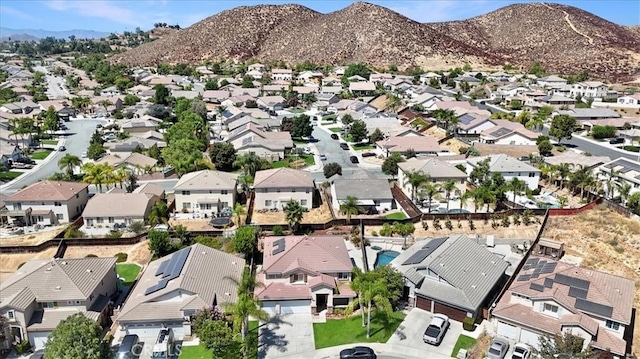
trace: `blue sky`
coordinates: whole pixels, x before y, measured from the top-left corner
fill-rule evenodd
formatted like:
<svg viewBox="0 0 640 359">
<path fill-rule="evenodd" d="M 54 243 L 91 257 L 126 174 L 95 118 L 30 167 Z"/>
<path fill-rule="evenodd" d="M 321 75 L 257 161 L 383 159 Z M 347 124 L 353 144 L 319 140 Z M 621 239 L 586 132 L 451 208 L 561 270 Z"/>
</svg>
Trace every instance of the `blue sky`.
<svg viewBox="0 0 640 359">
<path fill-rule="evenodd" d="M 30 28 L 50 30 L 59 30 L 82 29 L 113 32 L 132 30 L 139 26 L 143 29 L 150 29 L 157 21 L 186 27 L 204 18 L 224 10 L 243 5 L 267 4 L 298 3 L 324 13 L 335 11 L 350 5 L 353 1 L 333 0 L 301 0 L 297 1 L 253 0 L 227 1 L 217 0 L 44 0 L 3 0 L 0 4 L 0 26 L 12 28 Z M 524 0 L 507 1 L 499 0 L 370 0 L 370 2 L 390 8 L 417 21 L 430 22 L 464 19 L 482 14 L 516 2 L 528 2 Z M 640 25 L 640 0 L 576 0 L 572 1 L 558 0 L 556 2 L 578 7 L 593 13 L 610 21 L 625 25 Z"/>
</svg>

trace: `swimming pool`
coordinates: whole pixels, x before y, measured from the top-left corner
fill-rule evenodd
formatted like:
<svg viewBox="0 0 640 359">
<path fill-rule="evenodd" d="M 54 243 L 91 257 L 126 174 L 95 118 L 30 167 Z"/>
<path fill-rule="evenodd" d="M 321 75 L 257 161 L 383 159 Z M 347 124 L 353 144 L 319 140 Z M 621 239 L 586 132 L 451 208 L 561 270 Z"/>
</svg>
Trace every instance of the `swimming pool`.
<svg viewBox="0 0 640 359">
<path fill-rule="evenodd" d="M 384 250 L 377 253 L 377 255 L 376 260 L 374 264 L 374 268 L 387 265 L 395 258 L 400 254 L 399 252 L 395 251 L 388 250 Z"/>
</svg>

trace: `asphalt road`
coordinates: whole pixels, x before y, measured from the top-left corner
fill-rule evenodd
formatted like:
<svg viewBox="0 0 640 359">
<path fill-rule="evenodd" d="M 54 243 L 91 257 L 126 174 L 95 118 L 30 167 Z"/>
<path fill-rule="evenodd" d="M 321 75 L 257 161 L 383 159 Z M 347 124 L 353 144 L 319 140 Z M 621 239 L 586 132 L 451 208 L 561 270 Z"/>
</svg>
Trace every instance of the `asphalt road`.
<svg viewBox="0 0 640 359">
<path fill-rule="evenodd" d="M 46 74 L 47 85 L 47 89 L 46 93 L 47 97 L 51 100 L 58 99 L 63 99 L 70 95 L 66 87 L 65 81 L 63 77 L 57 77 L 53 75 L 44 67 L 40 66 L 37 66 L 33 68 L 36 71 L 42 72 Z"/>
<path fill-rule="evenodd" d="M 637 162 L 639 157 L 637 154 L 631 154 L 625 151 L 615 149 L 607 144 L 600 145 L 573 135 L 572 139 L 564 139 L 560 142 L 567 147 L 572 148 L 589 153 L 594 156 L 607 156 L 613 160 L 619 158 L 623 157 Z M 542 131 L 543 135 L 548 135 L 548 128 L 546 126 Z"/>
<path fill-rule="evenodd" d="M 73 154 L 79 157 L 87 149 L 91 135 L 95 130 L 97 125 L 105 123 L 105 121 L 100 119 L 83 119 L 79 120 L 74 120 L 65 123 L 69 130 L 67 131 L 68 135 L 64 136 L 65 140 L 64 145 L 67 150 L 64 152 L 55 151 L 51 153 L 47 159 L 43 160 L 43 164 L 38 164 L 35 168 L 19 177 L 16 182 L 2 189 L 2 194 L 10 194 L 15 192 L 28 185 L 49 177 L 56 172 L 61 171 L 57 163 L 62 156 L 67 153 Z"/>
</svg>

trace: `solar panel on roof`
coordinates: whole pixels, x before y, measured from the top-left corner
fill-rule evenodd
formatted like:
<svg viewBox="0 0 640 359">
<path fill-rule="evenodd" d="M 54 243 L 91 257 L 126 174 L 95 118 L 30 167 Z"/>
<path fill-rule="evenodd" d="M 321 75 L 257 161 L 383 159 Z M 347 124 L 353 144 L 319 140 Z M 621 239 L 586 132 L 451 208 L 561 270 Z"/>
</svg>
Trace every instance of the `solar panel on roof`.
<svg viewBox="0 0 640 359">
<path fill-rule="evenodd" d="M 525 264 L 522 269 L 525 271 L 530 269 L 532 268 L 531 265 Z"/>
<path fill-rule="evenodd" d="M 540 284 L 536 283 L 530 283 L 530 289 L 535 290 L 541 292 L 545 291 L 544 290 L 544 286 Z"/>
<path fill-rule="evenodd" d="M 464 115 L 459 117 L 458 120 L 459 123 L 467 125 L 468 124 L 472 122 L 472 121 L 476 118 L 468 114 L 466 114 Z"/>
<path fill-rule="evenodd" d="M 168 283 L 168 281 L 167 279 L 163 279 L 155 285 L 150 287 L 145 291 L 145 295 L 151 294 L 157 291 L 165 288 Z"/>
<path fill-rule="evenodd" d="M 575 308 L 599 315 L 609 318 L 611 317 L 613 311 L 613 307 L 605 305 L 585 300 L 586 299 L 576 298 Z"/>
<path fill-rule="evenodd" d="M 439 238 L 433 238 L 419 250 L 409 257 L 402 265 L 416 264 L 420 263 L 431 254 L 446 241 L 449 237 L 441 237 Z"/>
<path fill-rule="evenodd" d="M 530 277 L 533 278 L 538 278 L 540 274 L 540 272 L 534 271 L 531 275 Z"/>
<path fill-rule="evenodd" d="M 281 239 L 276 240 L 273 242 L 274 248 L 272 251 L 272 255 L 274 255 L 283 252 L 285 249 L 285 242 L 284 238 L 279 238 Z"/>
<path fill-rule="evenodd" d="M 553 279 L 549 278 L 545 278 L 544 282 L 544 286 L 548 288 L 552 288 L 554 282 Z"/>
<path fill-rule="evenodd" d="M 526 281 L 530 279 L 530 275 L 520 275 L 517 279 L 517 281 Z"/>
<path fill-rule="evenodd" d="M 531 258 L 527 260 L 526 263 L 527 264 L 532 266 L 536 266 L 539 260 L 538 258 Z"/>
<path fill-rule="evenodd" d="M 573 287 L 579 288 L 584 290 L 588 290 L 590 285 L 589 281 L 558 273 L 557 273 L 554 280 L 559 283 Z"/>
<path fill-rule="evenodd" d="M 502 127 L 490 133 L 490 135 L 496 137 L 500 137 L 510 133 L 513 132 L 512 130 Z"/>
<path fill-rule="evenodd" d="M 570 287 L 568 294 L 571 297 L 577 298 L 586 299 L 588 292 L 588 291 L 574 287 Z"/>
<path fill-rule="evenodd" d="M 163 273 L 169 261 L 170 260 L 166 260 L 161 263 L 160 264 L 155 274 L 157 276 Z"/>
</svg>

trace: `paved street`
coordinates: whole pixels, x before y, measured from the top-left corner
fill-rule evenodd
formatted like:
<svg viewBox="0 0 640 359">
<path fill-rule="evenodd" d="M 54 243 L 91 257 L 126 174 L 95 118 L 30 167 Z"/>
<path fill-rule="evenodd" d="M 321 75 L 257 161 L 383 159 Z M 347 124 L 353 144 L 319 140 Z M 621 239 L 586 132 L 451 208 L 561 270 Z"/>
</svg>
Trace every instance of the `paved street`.
<svg viewBox="0 0 640 359">
<path fill-rule="evenodd" d="M 97 125 L 105 123 L 105 121 L 100 119 L 83 119 L 79 120 L 74 120 L 66 123 L 69 135 L 63 136 L 64 140 L 64 145 L 68 150 L 65 152 L 53 151 L 48 158 L 42 161 L 32 170 L 22 175 L 14 182 L 7 186 L 0 187 L 3 194 L 10 194 L 15 192 L 28 185 L 49 177 L 54 173 L 60 171 L 57 163 L 59 159 L 67 153 L 73 154 L 79 157 L 87 149 L 91 135 L 95 130 Z"/>
<path fill-rule="evenodd" d="M 613 160 L 622 157 L 635 161 L 638 161 L 638 154 L 633 154 L 623 150 L 615 149 L 607 143 L 600 144 L 594 141 L 588 140 L 578 136 L 573 136 L 571 140 L 564 139 L 560 142 L 570 148 L 574 148 L 581 151 L 587 152 L 594 156 L 608 156 Z M 542 131 L 543 134 L 548 136 L 548 125 L 545 126 Z"/>
<path fill-rule="evenodd" d="M 35 66 L 34 69 L 36 71 L 42 72 L 46 74 L 47 85 L 47 89 L 46 93 L 47 97 L 51 100 L 59 99 L 63 99 L 70 95 L 66 87 L 65 81 L 63 77 L 57 77 L 50 73 L 45 67 L 39 66 Z"/>
</svg>

